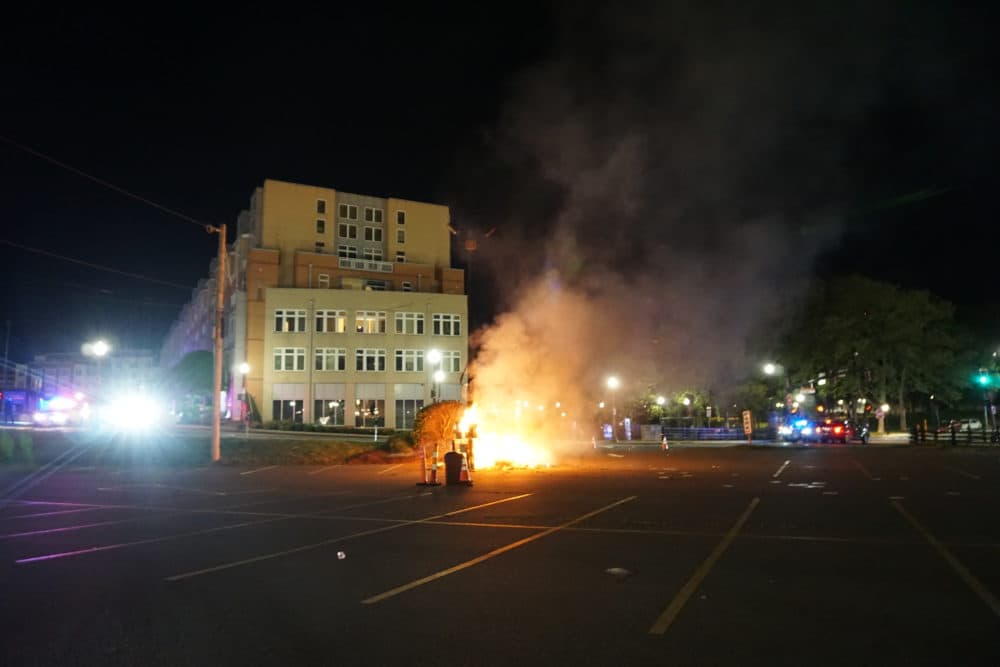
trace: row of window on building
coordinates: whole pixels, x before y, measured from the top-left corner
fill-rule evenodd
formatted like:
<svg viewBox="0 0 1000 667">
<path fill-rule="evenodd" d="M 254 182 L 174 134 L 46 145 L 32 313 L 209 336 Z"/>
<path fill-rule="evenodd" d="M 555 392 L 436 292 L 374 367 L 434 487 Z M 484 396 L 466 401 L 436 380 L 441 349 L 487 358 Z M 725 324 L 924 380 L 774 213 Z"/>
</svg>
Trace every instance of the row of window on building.
<svg viewBox="0 0 1000 667">
<path fill-rule="evenodd" d="M 316 347 L 313 356 L 313 369 L 317 371 L 347 371 L 348 348 Z M 274 347 L 273 352 L 273 371 L 305 371 L 306 347 Z M 356 348 L 354 370 L 362 372 L 384 372 L 386 368 L 387 350 L 383 348 Z M 422 372 L 427 368 L 425 361 L 426 351 L 421 349 L 395 349 L 395 372 Z M 457 351 L 440 351 L 440 369 L 446 372 L 456 373 L 461 371 L 461 353 Z"/>
<path fill-rule="evenodd" d="M 337 256 L 342 258 L 355 259 L 363 259 L 371 261 L 384 261 L 384 254 L 382 248 L 378 247 L 364 247 L 360 249 L 360 257 L 358 246 L 346 244 L 339 244 L 337 247 Z M 399 263 L 406 263 L 406 252 L 400 250 L 395 252 L 395 261 Z M 326 244 L 322 241 L 315 241 L 315 252 L 322 254 L 326 252 Z"/>
<path fill-rule="evenodd" d="M 385 427 L 385 401 L 381 399 L 366 400 L 358 399 L 352 409 L 340 400 L 314 399 L 313 404 L 313 422 L 330 426 L 344 426 L 346 421 L 356 427 Z M 395 399 L 395 429 L 413 429 L 416 414 L 424 407 L 424 401 L 420 399 Z M 279 400 L 272 400 L 272 410 L 273 420 L 303 422 L 304 400 Z"/>
<path fill-rule="evenodd" d="M 383 229 L 379 227 L 366 226 L 362 228 L 362 239 L 367 242 L 372 242 L 381 243 L 384 239 Z M 339 223 L 337 229 L 339 238 L 354 240 L 358 239 L 358 226 L 354 224 L 344 223 Z M 397 244 L 406 244 L 406 229 L 398 229 L 396 233 L 396 240 Z M 316 219 L 316 234 L 325 234 L 326 228 L 326 221 L 322 219 Z"/>
<path fill-rule="evenodd" d="M 338 216 L 341 219 L 352 220 L 359 220 L 359 208 L 357 205 L 342 203 L 338 207 Z M 369 222 L 382 223 L 384 214 L 383 209 L 372 207 L 363 207 L 364 221 Z M 318 199 L 316 205 L 316 213 L 322 215 L 326 214 L 327 204 L 326 200 Z M 406 221 L 406 212 L 399 209 L 396 213 L 396 223 L 399 225 L 405 225 Z"/>
<path fill-rule="evenodd" d="M 278 333 L 301 333 L 307 331 L 307 309 L 276 309 L 274 317 L 274 331 Z M 346 333 L 348 324 L 348 310 L 320 309 L 315 311 L 314 330 L 318 333 Z M 374 334 L 386 334 L 388 318 L 387 311 L 358 310 L 353 319 L 353 331 L 357 333 Z M 425 331 L 425 314 L 418 312 L 395 312 L 394 317 L 394 333 L 405 335 L 423 335 Z M 460 336 L 462 331 L 461 314 L 433 313 L 431 320 L 431 334 L 437 336 Z"/>
</svg>

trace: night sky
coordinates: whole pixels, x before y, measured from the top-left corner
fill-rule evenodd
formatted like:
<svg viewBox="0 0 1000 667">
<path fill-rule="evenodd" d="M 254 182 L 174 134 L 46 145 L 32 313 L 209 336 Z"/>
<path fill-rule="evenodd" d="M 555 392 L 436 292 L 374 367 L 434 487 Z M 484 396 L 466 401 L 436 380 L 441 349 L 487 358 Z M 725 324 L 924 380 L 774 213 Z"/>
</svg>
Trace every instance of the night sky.
<svg viewBox="0 0 1000 667">
<path fill-rule="evenodd" d="M 106 188 L 18 148 L 12 141 L 199 221 L 232 224 L 266 177 L 354 192 L 440 202 L 451 206 L 454 226 L 475 237 L 496 226 L 497 233 L 484 241 L 474 272 L 472 326 L 486 323 L 512 300 L 511 289 L 496 286 L 493 267 L 504 267 L 509 287 L 547 267 L 582 275 L 588 265 L 627 276 L 630 266 L 651 267 L 660 247 L 713 261 L 722 238 L 749 227 L 783 242 L 749 245 L 744 252 L 778 266 L 789 257 L 789 281 L 853 272 L 937 292 L 981 322 L 997 322 L 996 129 L 995 9 L 954 9 L 950 3 L 774 3 L 763 9 L 725 3 L 637 3 L 612 9 L 579 8 L 580 3 L 469 4 L 461 11 L 424 5 L 399 12 L 370 4 L 351 10 L 241 9 L 226 16 L 150 11 L 144 16 L 77 9 L 14 10 L 0 29 L 0 183 L 4 205 L 0 252 L 4 275 L 0 315 L 10 322 L 10 357 L 21 362 L 38 353 L 76 350 L 85 339 L 106 335 L 122 346 L 157 348 L 214 253 L 216 239 L 197 226 Z M 29 247 L 155 279 L 158 283 L 77 265 L 10 245 Z"/>
</svg>

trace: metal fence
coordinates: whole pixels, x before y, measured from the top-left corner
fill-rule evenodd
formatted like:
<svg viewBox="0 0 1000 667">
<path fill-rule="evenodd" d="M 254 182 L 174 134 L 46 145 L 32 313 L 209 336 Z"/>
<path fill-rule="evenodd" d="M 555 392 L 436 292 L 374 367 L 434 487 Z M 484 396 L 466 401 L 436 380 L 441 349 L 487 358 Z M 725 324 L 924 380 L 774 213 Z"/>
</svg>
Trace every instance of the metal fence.
<svg viewBox="0 0 1000 667">
<path fill-rule="evenodd" d="M 921 424 L 912 428 L 910 434 L 911 444 L 928 444 L 953 446 L 987 444 L 1000 444 L 1000 430 L 990 430 L 983 428 L 974 430 L 970 428 L 960 430 L 955 427 L 942 431 L 938 430 L 928 431 Z"/>
</svg>

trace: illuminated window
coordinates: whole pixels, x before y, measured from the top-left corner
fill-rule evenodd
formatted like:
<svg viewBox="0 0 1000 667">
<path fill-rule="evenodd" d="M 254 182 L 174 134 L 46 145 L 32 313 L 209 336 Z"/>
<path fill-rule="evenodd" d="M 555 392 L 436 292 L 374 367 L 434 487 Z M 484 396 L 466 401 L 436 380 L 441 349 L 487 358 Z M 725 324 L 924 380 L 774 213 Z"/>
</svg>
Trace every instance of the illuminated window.
<svg viewBox="0 0 1000 667">
<path fill-rule="evenodd" d="M 386 351 L 382 349 L 358 348 L 356 351 L 356 370 L 363 372 L 372 372 L 385 371 Z"/>
<path fill-rule="evenodd" d="M 397 312 L 395 315 L 395 333 L 407 335 L 422 335 L 424 332 L 424 327 L 425 317 L 423 313 L 411 312 Z"/>
<path fill-rule="evenodd" d="M 317 333 L 345 333 L 347 312 L 344 310 L 316 310 L 315 324 Z"/>
<path fill-rule="evenodd" d="M 461 316 L 457 314 L 446 314 L 434 313 L 432 319 L 432 331 L 433 335 L 450 336 L 457 336 L 461 335 Z"/>
<path fill-rule="evenodd" d="M 306 311 L 303 309 L 277 309 L 275 312 L 275 332 L 289 333 L 306 331 Z"/>
<path fill-rule="evenodd" d="M 346 370 L 346 348 L 316 348 L 314 360 L 314 369 L 318 371 L 342 371 Z"/>
<path fill-rule="evenodd" d="M 395 352 L 395 370 L 398 372 L 422 372 L 424 369 L 424 350 L 415 350 L 397 349 Z"/>
<path fill-rule="evenodd" d="M 273 349 L 274 371 L 301 371 L 305 370 L 305 348 L 289 348 L 279 347 Z"/>
<path fill-rule="evenodd" d="M 395 404 L 396 411 L 395 416 L 396 429 L 413 429 L 416 415 L 424 406 L 424 401 L 421 399 L 410 400 L 402 399 L 396 399 Z"/>
<path fill-rule="evenodd" d="M 458 351 L 443 351 L 441 354 L 441 369 L 447 372 L 458 373 L 461 369 L 461 353 Z"/>
<path fill-rule="evenodd" d="M 356 316 L 356 332 L 371 334 L 378 333 L 382 334 L 386 333 L 386 311 L 357 311 Z"/>
</svg>

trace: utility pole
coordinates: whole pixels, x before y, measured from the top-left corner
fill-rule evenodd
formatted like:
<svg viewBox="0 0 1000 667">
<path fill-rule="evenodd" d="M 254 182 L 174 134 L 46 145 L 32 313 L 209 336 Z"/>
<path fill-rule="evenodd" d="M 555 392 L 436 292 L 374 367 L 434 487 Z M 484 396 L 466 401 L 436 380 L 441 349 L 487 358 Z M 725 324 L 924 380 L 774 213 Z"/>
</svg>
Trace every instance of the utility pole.
<svg viewBox="0 0 1000 667">
<path fill-rule="evenodd" d="M 213 424 L 211 452 L 211 461 L 216 462 L 221 459 L 221 448 L 220 444 L 221 432 L 220 425 L 221 413 L 222 371 L 223 343 L 223 319 L 226 275 L 226 225 L 222 224 L 218 226 L 207 226 L 208 233 L 217 233 L 219 237 L 216 279 L 216 305 L 214 339 L 215 346 L 214 363 L 213 396 Z"/>
</svg>

